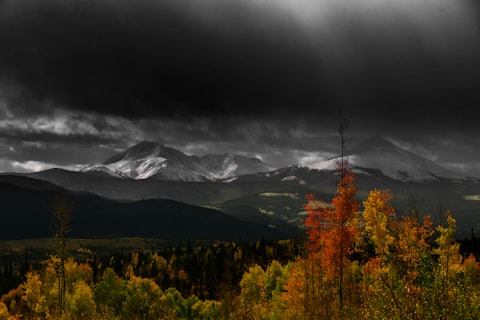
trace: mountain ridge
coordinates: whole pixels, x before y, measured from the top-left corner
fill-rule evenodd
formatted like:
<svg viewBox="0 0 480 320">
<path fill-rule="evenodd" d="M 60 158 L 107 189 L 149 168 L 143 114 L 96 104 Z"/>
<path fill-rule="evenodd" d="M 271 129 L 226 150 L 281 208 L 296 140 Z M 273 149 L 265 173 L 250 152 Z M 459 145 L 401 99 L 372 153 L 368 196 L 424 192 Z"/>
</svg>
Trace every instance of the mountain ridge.
<svg viewBox="0 0 480 320">
<path fill-rule="evenodd" d="M 91 164 L 84 167 L 79 171 L 102 175 L 108 175 L 119 178 L 146 179 L 154 179 L 180 181 L 190 181 L 194 182 L 211 181 L 233 178 L 240 175 L 249 174 L 260 172 L 265 172 L 273 170 L 257 158 L 247 157 L 230 153 L 219 154 L 209 154 L 201 156 L 191 155 L 187 155 L 176 149 L 162 145 L 158 143 L 150 141 L 143 141 L 111 157 L 100 164 Z"/>
<path fill-rule="evenodd" d="M 442 167 L 434 162 L 398 146 L 384 138 L 379 136 L 374 136 L 348 150 L 346 158 L 352 169 L 358 173 L 366 174 L 370 174 L 371 169 L 377 169 L 384 175 L 393 179 L 405 182 L 419 182 L 423 183 L 431 181 L 435 181 L 448 180 L 460 182 L 468 180 L 469 178 Z M 310 169 L 325 170 L 335 170 L 336 164 L 340 159 L 338 156 L 322 162 L 308 166 Z"/>
<path fill-rule="evenodd" d="M 240 240 L 249 241 L 257 241 L 263 238 L 270 239 L 280 239 L 286 237 L 283 232 L 263 224 L 237 219 L 218 210 L 193 205 L 169 199 L 151 199 L 127 202 L 117 201 L 86 192 L 74 192 L 66 190 L 44 181 L 22 176 L 0 175 L 0 217 L 3 221 L 0 236 L 0 240 L 48 237 L 52 236 L 51 224 L 52 220 L 52 212 L 56 196 L 60 193 L 66 194 L 71 204 L 71 231 L 68 236 L 76 238 L 122 237 L 150 237 L 166 239 L 186 239 L 236 241 Z"/>
</svg>

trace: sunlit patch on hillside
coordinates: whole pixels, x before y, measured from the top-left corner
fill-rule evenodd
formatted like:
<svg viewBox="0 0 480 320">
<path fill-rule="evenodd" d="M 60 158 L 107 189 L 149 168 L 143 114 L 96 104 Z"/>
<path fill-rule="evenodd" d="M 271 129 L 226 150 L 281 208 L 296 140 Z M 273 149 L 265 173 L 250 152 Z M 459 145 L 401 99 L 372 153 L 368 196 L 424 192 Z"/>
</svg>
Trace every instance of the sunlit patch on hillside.
<svg viewBox="0 0 480 320">
<path fill-rule="evenodd" d="M 299 199 L 299 197 L 298 193 L 282 193 L 268 192 L 264 192 L 259 194 L 261 195 L 259 196 L 268 197 L 289 197 L 293 199 Z"/>
<path fill-rule="evenodd" d="M 465 195 L 467 196 L 463 196 L 463 197 L 465 200 L 476 201 L 480 201 L 480 195 Z"/>
<path fill-rule="evenodd" d="M 275 214 L 276 213 L 271 210 L 260 208 L 258 209 L 260 213 L 265 214 L 270 216 L 275 215 Z"/>
</svg>

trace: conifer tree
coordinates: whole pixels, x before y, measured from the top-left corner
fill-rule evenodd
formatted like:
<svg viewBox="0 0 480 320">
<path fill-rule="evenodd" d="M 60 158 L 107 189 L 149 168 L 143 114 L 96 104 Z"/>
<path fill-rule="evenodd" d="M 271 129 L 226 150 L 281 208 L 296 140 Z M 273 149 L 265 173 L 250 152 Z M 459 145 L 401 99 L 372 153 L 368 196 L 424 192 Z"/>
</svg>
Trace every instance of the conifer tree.
<svg viewBox="0 0 480 320">
<path fill-rule="evenodd" d="M 58 284 L 58 292 L 59 314 L 61 315 L 65 308 L 66 281 L 65 270 L 65 264 L 68 254 L 66 248 L 66 237 L 69 231 L 69 226 L 71 215 L 71 203 L 65 192 L 62 192 L 57 195 L 56 201 L 53 207 L 53 230 L 56 241 L 56 245 L 54 255 L 56 262 L 56 269 Z"/>
</svg>

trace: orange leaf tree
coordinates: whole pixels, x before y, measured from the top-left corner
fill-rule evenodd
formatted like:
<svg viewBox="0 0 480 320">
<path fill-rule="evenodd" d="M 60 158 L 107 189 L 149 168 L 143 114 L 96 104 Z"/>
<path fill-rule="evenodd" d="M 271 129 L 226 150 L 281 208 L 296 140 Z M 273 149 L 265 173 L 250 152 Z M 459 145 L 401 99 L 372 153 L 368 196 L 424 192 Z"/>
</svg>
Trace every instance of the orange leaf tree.
<svg viewBox="0 0 480 320">
<path fill-rule="evenodd" d="M 347 162 L 342 159 L 338 170 L 341 175 L 336 194 L 330 204 L 316 199 L 313 195 L 306 195 L 308 202 L 305 206 L 307 213 L 305 224 L 308 239 L 307 246 L 308 259 L 316 261 L 321 266 L 322 274 L 328 279 L 336 278 L 339 282 L 339 291 L 340 307 L 342 306 L 343 296 L 343 273 L 345 269 L 349 264 L 349 257 L 353 252 L 353 247 L 357 233 L 357 222 L 359 207 L 359 202 L 354 198 L 358 191 L 354 173 L 349 167 Z"/>
</svg>

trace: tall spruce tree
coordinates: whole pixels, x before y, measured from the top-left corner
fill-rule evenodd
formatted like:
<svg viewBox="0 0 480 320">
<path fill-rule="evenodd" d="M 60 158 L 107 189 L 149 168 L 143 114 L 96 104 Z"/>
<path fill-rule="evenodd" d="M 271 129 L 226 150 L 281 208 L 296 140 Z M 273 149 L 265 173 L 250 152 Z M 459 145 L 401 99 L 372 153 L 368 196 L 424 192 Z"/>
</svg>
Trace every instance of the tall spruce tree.
<svg viewBox="0 0 480 320">
<path fill-rule="evenodd" d="M 58 285 L 58 294 L 59 314 L 62 315 L 65 308 L 66 279 L 65 274 L 65 264 L 68 254 L 66 247 L 66 237 L 70 229 L 71 210 L 72 205 L 65 191 L 61 191 L 56 197 L 53 209 L 53 234 L 56 240 L 54 251 L 54 256 L 56 263 L 56 269 Z"/>
</svg>

